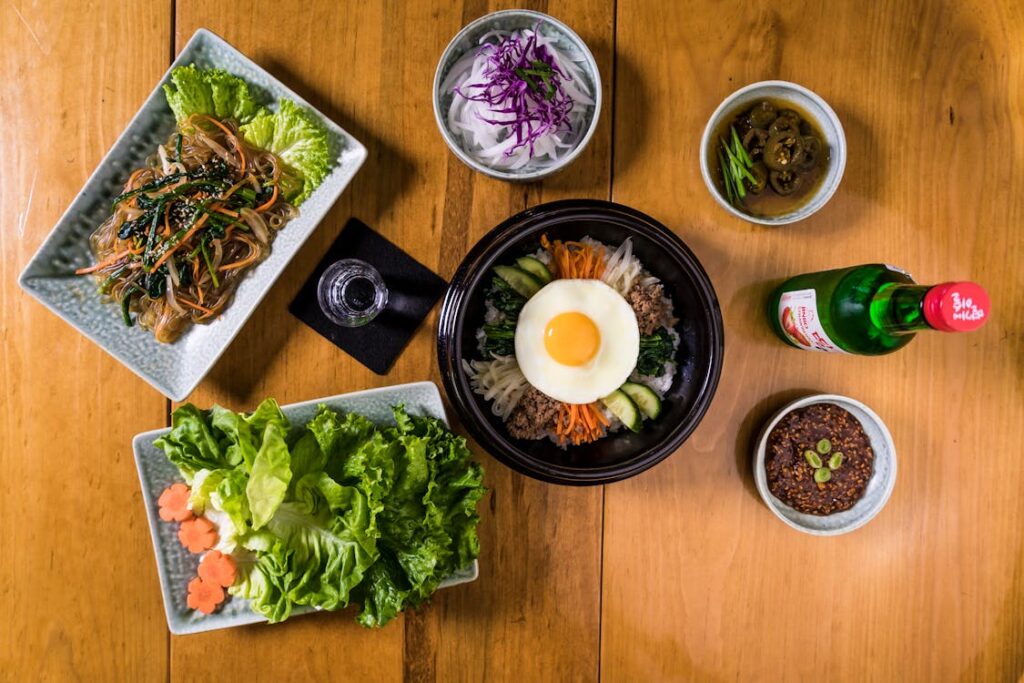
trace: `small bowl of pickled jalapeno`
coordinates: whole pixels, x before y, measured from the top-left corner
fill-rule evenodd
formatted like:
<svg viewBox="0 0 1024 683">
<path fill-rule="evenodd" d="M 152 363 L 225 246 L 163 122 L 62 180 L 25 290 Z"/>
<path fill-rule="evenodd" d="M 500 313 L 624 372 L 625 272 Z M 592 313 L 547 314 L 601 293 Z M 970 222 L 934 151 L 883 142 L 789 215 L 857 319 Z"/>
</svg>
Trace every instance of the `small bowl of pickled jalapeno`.
<svg viewBox="0 0 1024 683">
<path fill-rule="evenodd" d="M 708 121 L 702 139 L 701 169 L 704 182 L 717 202 L 735 216 L 754 223 L 769 225 L 787 224 L 807 218 L 825 205 L 837 189 L 845 169 L 846 143 L 843 129 L 837 115 L 821 97 L 800 85 L 784 81 L 763 81 L 746 86 L 733 93 L 722 102 Z"/>
</svg>

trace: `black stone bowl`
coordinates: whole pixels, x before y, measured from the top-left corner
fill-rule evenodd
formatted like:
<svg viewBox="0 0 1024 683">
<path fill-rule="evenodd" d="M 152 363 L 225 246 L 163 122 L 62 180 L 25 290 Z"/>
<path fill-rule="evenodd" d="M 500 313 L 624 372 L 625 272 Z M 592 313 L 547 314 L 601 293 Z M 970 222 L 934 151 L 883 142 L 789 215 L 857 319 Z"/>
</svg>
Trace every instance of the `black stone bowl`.
<svg viewBox="0 0 1024 683">
<path fill-rule="evenodd" d="M 711 403 L 721 373 L 724 351 L 723 321 L 717 298 L 708 276 L 693 253 L 674 233 L 652 218 L 626 206 L 598 200 L 568 200 L 539 205 L 505 220 L 477 243 L 459 266 L 447 291 L 440 311 L 437 342 L 438 358 L 445 389 L 460 418 L 477 442 L 497 459 L 517 471 L 543 481 L 572 485 L 594 485 L 622 480 L 645 471 L 676 451 L 696 428 Z M 537 251 L 542 233 L 552 239 L 573 240 L 588 236 L 614 247 L 632 236 L 634 252 L 648 270 L 660 279 L 672 299 L 682 341 L 678 352 L 679 369 L 657 420 L 647 420 L 640 434 L 622 430 L 591 444 L 561 448 L 549 440 L 531 441 L 510 438 L 500 418 L 493 414 L 488 403 L 472 391 L 461 361 L 479 358 L 475 333 L 484 320 L 484 295 L 492 276 L 491 267 Z"/>
</svg>

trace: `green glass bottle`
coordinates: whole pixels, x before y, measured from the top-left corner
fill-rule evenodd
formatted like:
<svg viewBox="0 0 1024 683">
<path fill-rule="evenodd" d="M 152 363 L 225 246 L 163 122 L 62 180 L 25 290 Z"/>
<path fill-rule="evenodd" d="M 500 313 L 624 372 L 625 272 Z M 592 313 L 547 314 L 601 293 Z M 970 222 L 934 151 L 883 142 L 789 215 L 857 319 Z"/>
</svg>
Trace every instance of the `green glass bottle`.
<svg viewBox="0 0 1024 683">
<path fill-rule="evenodd" d="M 801 275 L 787 280 L 769 298 L 768 313 L 776 334 L 786 342 L 800 349 L 869 355 L 886 354 L 903 347 L 912 340 L 917 331 L 932 329 L 949 332 L 969 331 L 980 327 L 988 319 L 990 302 L 984 289 L 972 282 L 953 282 L 932 286 L 919 285 L 904 271 L 882 264 L 872 264 Z"/>
</svg>

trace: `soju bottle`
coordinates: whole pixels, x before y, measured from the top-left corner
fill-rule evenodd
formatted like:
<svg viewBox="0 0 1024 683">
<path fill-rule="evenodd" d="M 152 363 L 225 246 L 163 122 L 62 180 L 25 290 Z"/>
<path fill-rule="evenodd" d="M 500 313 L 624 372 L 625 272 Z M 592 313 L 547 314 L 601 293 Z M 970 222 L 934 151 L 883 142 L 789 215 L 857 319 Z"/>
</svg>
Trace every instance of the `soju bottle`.
<svg viewBox="0 0 1024 683">
<path fill-rule="evenodd" d="M 973 282 L 953 282 L 932 286 L 919 285 L 904 271 L 882 264 L 881 263 L 800 275 L 786 281 L 770 296 L 768 312 L 776 334 L 786 342 L 800 349 L 852 354 L 875 355 L 890 353 L 908 344 L 918 331 L 931 329 L 949 332 L 971 331 L 983 325 L 990 313 L 990 303 L 985 290 Z"/>
</svg>

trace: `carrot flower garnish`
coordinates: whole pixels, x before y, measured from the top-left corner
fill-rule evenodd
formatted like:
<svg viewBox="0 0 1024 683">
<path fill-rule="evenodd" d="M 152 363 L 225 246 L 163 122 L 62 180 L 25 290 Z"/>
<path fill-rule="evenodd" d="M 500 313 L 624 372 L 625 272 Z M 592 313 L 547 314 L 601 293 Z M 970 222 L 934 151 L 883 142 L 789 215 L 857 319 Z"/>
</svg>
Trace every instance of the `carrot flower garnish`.
<svg viewBox="0 0 1024 683">
<path fill-rule="evenodd" d="M 198 517 L 193 519 L 182 522 L 178 534 L 179 540 L 190 552 L 197 554 L 209 549 L 217 543 L 218 537 L 213 524 L 203 517 Z"/>
<path fill-rule="evenodd" d="M 225 594 L 223 588 L 215 583 L 209 582 L 197 577 L 188 583 L 188 589 L 187 604 L 189 608 L 197 610 L 205 614 L 210 614 L 225 600 Z"/>
<path fill-rule="evenodd" d="M 188 487 L 181 483 L 176 483 L 164 490 L 158 498 L 159 512 L 160 519 L 167 522 L 175 521 L 182 522 L 192 518 L 193 514 L 189 507 L 190 491 Z"/>
</svg>

